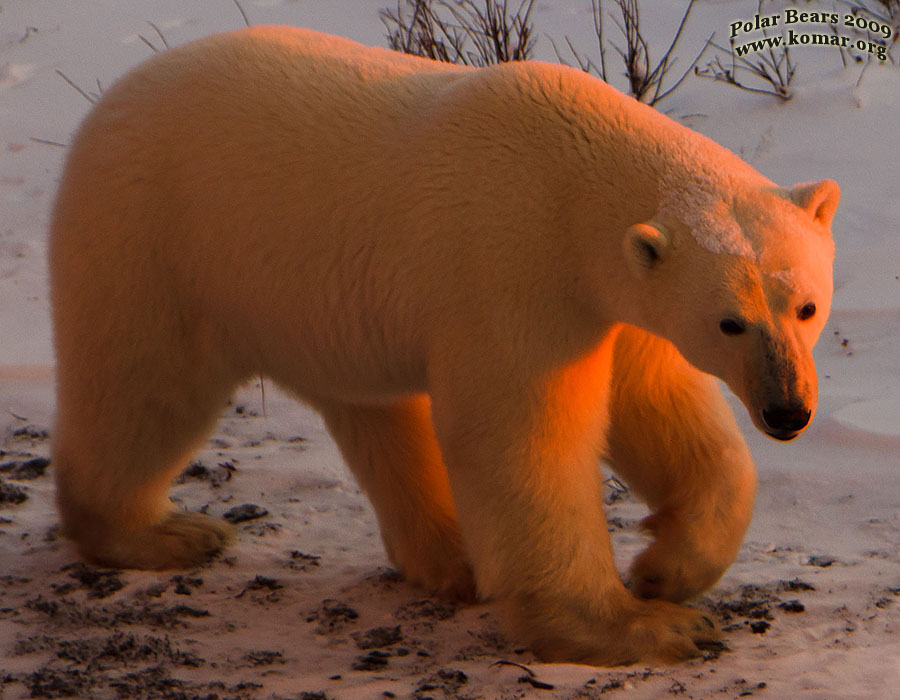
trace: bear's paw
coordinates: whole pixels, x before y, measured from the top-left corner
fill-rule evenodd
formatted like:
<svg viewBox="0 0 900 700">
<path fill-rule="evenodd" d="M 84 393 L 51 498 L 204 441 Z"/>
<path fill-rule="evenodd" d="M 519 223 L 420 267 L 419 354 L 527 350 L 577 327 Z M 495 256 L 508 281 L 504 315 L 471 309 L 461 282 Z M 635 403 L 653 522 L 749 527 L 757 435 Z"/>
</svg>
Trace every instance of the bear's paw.
<svg viewBox="0 0 900 700">
<path fill-rule="evenodd" d="M 660 600 L 639 600 L 632 598 L 629 602 L 611 609 L 609 615 L 592 619 L 586 616 L 575 623 L 571 618 L 563 625 L 548 624 L 542 631 L 532 631 L 532 648 L 542 660 L 550 662 L 574 662 L 600 666 L 623 666 L 649 662 L 676 663 L 701 656 L 704 648 L 718 643 L 719 633 L 711 618 L 701 611 Z"/>
<path fill-rule="evenodd" d="M 106 536 L 101 538 L 78 538 L 79 549 L 85 557 L 104 566 L 150 570 L 185 569 L 204 563 L 224 547 L 233 536 L 233 527 L 206 514 L 173 511 L 166 515 L 160 522 L 139 530 L 113 532 L 107 531 Z"/>
</svg>

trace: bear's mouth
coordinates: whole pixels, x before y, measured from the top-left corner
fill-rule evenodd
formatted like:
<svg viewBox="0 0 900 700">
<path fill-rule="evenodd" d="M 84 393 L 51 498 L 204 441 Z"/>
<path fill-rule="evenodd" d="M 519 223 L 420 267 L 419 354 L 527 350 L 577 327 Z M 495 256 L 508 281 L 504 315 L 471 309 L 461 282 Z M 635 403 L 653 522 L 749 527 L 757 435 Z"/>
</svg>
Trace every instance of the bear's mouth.
<svg viewBox="0 0 900 700">
<path fill-rule="evenodd" d="M 775 431 L 767 429 L 765 432 L 768 436 L 774 439 L 781 441 L 790 441 L 794 439 L 799 435 L 799 431 Z"/>
</svg>

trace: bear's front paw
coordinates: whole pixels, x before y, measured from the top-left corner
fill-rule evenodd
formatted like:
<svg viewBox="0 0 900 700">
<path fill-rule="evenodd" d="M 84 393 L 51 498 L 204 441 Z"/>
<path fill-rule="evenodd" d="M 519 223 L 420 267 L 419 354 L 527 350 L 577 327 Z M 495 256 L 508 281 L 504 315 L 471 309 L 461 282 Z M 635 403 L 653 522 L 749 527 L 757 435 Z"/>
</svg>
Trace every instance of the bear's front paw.
<svg viewBox="0 0 900 700">
<path fill-rule="evenodd" d="M 687 562 L 669 552 L 665 552 L 659 545 L 654 545 L 640 555 L 632 565 L 629 586 L 636 597 L 644 599 L 659 599 L 678 602 L 691 598 L 712 584 L 715 579 L 708 581 L 706 577 L 701 576 L 699 570 L 686 568 Z"/>
<path fill-rule="evenodd" d="M 641 601 L 628 596 L 625 603 L 614 608 L 609 615 L 592 619 L 585 615 L 578 620 L 549 617 L 542 621 L 533 614 L 529 615 L 533 626 L 531 633 L 531 646 L 542 660 L 557 662 L 574 662 L 600 666 L 619 666 L 651 661 L 667 663 L 676 663 L 700 656 L 704 647 L 717 642 L 719 633 L 709 616 L 700 611 L 663 601 Z"/>
<path fill-rule="evenodd" d="M 170 569 L 186 569 L 203 563 L 226 545 L 233 535 L 233 527 L 206 514 L 172 511 L 159 522 L 149 527 L 130 531 L 117 530 L 114 524 L 108 524 L 102 536 L 92 537 L 81 534 L 77 539 L 79 549 L 86 558 L 102 565 L 126 568 L 161 570 Z"/>
<path fill-rule="evenodd" d="M 600 654 L 588 657 L 586 662 L 598 665 L 629 665 L 643 661 L 650 660 L 666 663 L 677 663 L 702 655 L 702 648 L 718 641 L 719 633 L 711 618 L 703 612 L 664 601 L 639 601 L 637 607 L 626 615 L 622 627 L 611 630 L 611 637 Z"/>
<path fill-rule="evenodd" d="M 635 559 L 630 572 L 630 587 L 634 595 L 643 599 L 660 599 L 679 603 L 693 597 L 713 586 L 730 564 L 735 555 L 734 538 L 727 538 L 719 532 L 717 538 L 682 525 L 672 519 L 660 526 L 658 516 L 652 516 L 644 520 L 643 527 L 654 533 L 656 540 Z"/>
</svg>

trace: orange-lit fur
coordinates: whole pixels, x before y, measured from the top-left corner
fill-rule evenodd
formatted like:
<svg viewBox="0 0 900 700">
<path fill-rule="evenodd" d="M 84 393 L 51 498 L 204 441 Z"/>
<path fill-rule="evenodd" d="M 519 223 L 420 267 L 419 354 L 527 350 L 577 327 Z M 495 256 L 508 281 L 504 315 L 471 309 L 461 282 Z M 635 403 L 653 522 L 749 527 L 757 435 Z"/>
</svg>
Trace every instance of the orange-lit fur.
<svg viewBox="0 0 900 700">
<path fill-rule="evenodd" d="M 710 373 L 726 380 L 755 416 L 773 400 L 816 401 L 810 350 L 829 310 L 832 248 L 828 229 L 838 190 L 829 182 L 781 190 L 724 149 L 577 70 L 535 62 L 472 70 L 414 58 L 299 29 L 260 27 L 208 39 L 156 56 L 108 90 L 82 126 L 72 145 L 53 217 L 50 256 L 59 383 L 53 459 L 64 526 L 86 557 L 117 567 L 165 568 L 194 565 L 225 543 L 229 530 L 209 516 L 179 512 L 167 499 L 168 485 L 209 431 L 234 386 L 261 372 L 321 411 L 349 466 L 375 506 L 389 558 L 413 581 L 455 597 L 499 600 L 516 635 L 544 658 L 605 664 L 686 658 L 715 633 L 700 612 L 673 604 L 712 585 L 734 558 L 749 521 L 756 483 L 750 454 Z M 647 525 L 657 538 L 634 566 L 635 593 L 627 591 L 615 571 L 604 514 L 598 457 L 603 454 L 654 511 Z M 754 255 L 722 254 L 702 230 L 727 222 L 742 230 Z M 741 314 L 753 330 L 740 338 L 724 337 L 717 324 L 725 314 Z M 794 313 L 799 298 L 814 299 L 823 313 L 803 326 Z"/>
<path fill-rule="evenodd" d="M 616 472 L 654 511 L 644 524 L 657 540 L 634 562 L 631 573 L 635 591 L 642 596 L 682 601 L 712 586 L 735 558 L 752 514 L 757 479 L 751 456 L 714 378 L 691 367 L 669 342 L 629 326 L 620 336 L 613 372 L 614 385 L 609 433 L 609 459 Z"/>
</svg>

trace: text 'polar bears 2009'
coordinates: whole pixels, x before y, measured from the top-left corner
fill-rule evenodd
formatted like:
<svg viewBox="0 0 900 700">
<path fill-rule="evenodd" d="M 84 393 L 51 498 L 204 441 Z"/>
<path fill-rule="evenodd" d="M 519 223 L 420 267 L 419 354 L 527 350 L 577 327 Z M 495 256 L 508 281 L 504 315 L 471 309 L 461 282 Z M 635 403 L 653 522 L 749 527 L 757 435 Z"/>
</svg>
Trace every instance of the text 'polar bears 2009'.
<svg viewBox="0 0 900 700">
<path fill-rule="evenodd" d="M 729 38 L 738 57 L 765 50 L 803 46 L 817 46 L 841 49 L 852 49 L 875 56 L 880 61 L 887 61 L 887 46 L 896 30 L 886 23 L 859 13 L 848 13 L 809 11 L 801 11 L 789 7 L 780 13 L 766 15 L 757 13 L 750 19 L 737 19 L 729 23 Z M 760 32 L 764 36 L 752 40 L 743 36 Z M 849 36 L 843 32 L 858 33 L 865 32 L 866 36 Z M 769 30 L 782 30 L 781 34 L 770 35 Z M 739 37 L 745 40 L 737 44 Z"/>
</svg>

